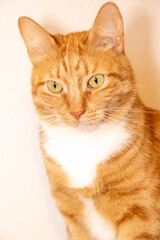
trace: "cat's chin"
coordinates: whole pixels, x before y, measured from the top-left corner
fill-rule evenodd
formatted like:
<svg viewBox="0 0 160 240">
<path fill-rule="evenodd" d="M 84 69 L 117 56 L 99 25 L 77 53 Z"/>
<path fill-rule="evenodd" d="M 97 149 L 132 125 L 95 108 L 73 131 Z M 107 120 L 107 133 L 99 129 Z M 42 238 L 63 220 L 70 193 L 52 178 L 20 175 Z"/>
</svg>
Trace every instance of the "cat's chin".
<svg viewBox="0 0 160 240">
<path fill-rule="evenodd" d="M 89 124 L 81 123 L 79 123 L 73 126 L 73 127 L 78 130 L 83 131 L 93 131 L 100 127 L 102 124 L 99 124 L 95 123 L 97 124 L 90 123 L 92 124 L 87 123 Z"/>
</svg>

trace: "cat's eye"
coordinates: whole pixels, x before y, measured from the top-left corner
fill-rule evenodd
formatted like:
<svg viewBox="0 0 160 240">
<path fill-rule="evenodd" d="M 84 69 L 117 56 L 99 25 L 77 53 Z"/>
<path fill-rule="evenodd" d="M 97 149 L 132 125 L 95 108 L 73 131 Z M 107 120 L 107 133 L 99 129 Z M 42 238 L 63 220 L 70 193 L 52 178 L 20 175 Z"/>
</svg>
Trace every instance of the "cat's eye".
<svg viewBox="0 0 160 240">
<path fill-rule="evenodd" d="M 104 75 L 100 74 L 98 74 L 94 76 L 89 79 L 88 83 L 88 87 L 91 88 L 98 88 L 102 86 L 104 82 Z"/>
<path fill-rule="evenodd" d="M 54 81 L 48 81 L 47 84 L 48 89 L 52 92 L 54 93 L 58 93 L 62 92 L 63 88 L 62 84 L 58 82 Z"/>
</svg>

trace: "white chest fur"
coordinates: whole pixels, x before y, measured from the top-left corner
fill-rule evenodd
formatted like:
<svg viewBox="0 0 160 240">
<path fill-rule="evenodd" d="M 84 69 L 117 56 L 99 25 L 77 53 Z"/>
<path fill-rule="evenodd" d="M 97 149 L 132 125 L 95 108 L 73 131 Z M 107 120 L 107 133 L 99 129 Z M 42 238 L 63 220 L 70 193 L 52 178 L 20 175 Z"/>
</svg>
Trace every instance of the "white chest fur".
<svg viewBox="0 0 160 240">
<path fill-rule="evenodd" d="M 130 137 L 128 133 L 122 123 L 118 123 L 115 125 L 102 125 L 96 129 L 91 131 L 87 130 L 82 130 L 70 127 L 55 127 L 42 123 L 42 126 L 45 131 L 47 138 L 46 142 L 44 144 L 44 148 L 47 154 L 62 166 L 63 170 L 67 173 L 70 181 L 70 187 L 77 188 L 82 188 L 92 183 L 96 176 L 96 170 L 97 164 L 109 159 L 111 155 L 113 155 L 122 150 L 124 146 L 128 143 Z"/>
<path fill-rule="evenodd" d="M 115 240 L 115 233 L 114 229 L 111 224 L 104 219 L 97 211 L 95 207 L 94 203 L 92 199 L 82 198 L 82 200 L 84 204 L 84 211 L 83 213 L 84 217 L 84 221 L 85 225 L 89 232 L 92 238 L 96 240 Z"/>
</svg>

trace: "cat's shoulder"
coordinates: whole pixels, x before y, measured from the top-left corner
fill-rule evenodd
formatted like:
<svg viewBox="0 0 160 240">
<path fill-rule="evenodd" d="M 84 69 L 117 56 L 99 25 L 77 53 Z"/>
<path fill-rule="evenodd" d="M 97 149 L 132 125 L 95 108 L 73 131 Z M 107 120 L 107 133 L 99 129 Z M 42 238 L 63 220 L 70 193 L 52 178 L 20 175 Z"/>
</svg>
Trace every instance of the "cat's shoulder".
<svg viewBox="0 0 160 240">
<path fill-rule="evenodd" d="M 159 146 L 160 148 L 160 110 L 156 110 L 151 108 L 146 108 L 147 114 L 147 119 L 149 122 L 149 124 L 153 131 L 153 133 L 152 131 L 153 135 L 157 141 L 157 143 Z"/>
<path fill-rule="evenodd" d="M 159 148 L 160 146 L 160 111 L 154 110 L 153 115 L 152 119 L 153 117 L 153 122 L 154 134 L 155 136 L 158 140 Z"/>
</svg>

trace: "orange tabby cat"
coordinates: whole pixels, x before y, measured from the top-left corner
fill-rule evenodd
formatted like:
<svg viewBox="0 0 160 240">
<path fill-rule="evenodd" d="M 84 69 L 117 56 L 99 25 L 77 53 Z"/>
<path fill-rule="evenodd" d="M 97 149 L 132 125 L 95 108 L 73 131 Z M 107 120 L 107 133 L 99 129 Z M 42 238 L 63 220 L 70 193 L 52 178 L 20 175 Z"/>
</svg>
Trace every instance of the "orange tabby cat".
<svg viewBox="0 0 160 240">
<path fill-rule="evenodd" d="M 31 19 L 24 17 L 19 18 L 19 28 L 26 45 L 30 59 L 33 65 L 32 78 L 32 89 L 33 99 L 41 122 L 40 131 L 41 147 L 50 184 L 52 194 L 56 200 L 57 205 L 66 222 L 69 240 L 157 240 L 160 233 L 160 131 L 160 113 L 144 106 L 137 94 L 133 72 L 124 51 L 124 44 L 123 21 L 118 8 L 114 3 L 110 2 L 103 5 L 98 14 L 90 31 L 71 33 L 67 35 L 51 35 Z"/>
</svg>

